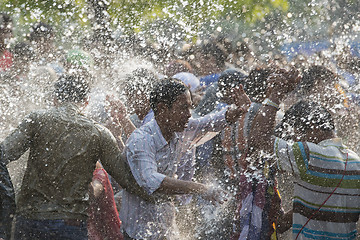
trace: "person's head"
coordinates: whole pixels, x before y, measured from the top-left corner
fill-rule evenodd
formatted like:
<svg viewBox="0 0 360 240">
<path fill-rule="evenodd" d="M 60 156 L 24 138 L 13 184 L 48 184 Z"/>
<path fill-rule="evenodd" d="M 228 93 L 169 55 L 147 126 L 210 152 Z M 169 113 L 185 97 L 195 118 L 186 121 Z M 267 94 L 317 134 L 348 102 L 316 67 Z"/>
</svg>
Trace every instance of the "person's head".
<svg viewBox="0 0 360 240">
<path fill-rule="evenodd" d="M 11 18 L 10 15 L 9 15 L 5 13 L 0 13 L 0 47 L 4 48 L 5 42 L 6 39 L 10 39 L 12 36 L 13 27 L 13 23 Z"/>
<path fill-rule="evenodd" d="M 325 67 L 317 65 L 314 65 L 305 71 L 304 71 L 302 79 L 299 85 L 301 92 L 307 95 L 313 92 L 319 91 L 323 91 L 324 86 L 330 86 L 332 90 L 333 89 L 333 85 L 336 79 L 336 75 L 331 71 Z"/>
<path fill-rule="evenodd" d="M 225 67 L 225 61 L 227 57 L 226 54 L 217 44 L 211 42 L 205 44 L 201 46 L 200 50 L 200 54 L 197 61 L 201 62 L 200 63 L 200 67 L 198 70 L 198 75 L 207 75 L 212 74 L 223 71 Z"/>
<path fill-rule="evenodd" d="M 246 93 L 253 102 L 257 102 L 260 103 L 266 98 L 266 94 L 268 82 L 267 80 L 269 76 L 272 72 L 271 69 L 267 68 L 254 68 L 249 74 L 247 81 L 245 81 L 244 86 Z"/>
<path fill-rule="evenodd" d="M 28 36 L 29 41 L 33 44 L 35 44 L 37 48 L 42 51 L 46 51 L 50 50 L 53 46 L 54 39 L 55 35 L 55 32 L 52 26 L 48 24 L 41 22 L 37 22 L 30 28 L 30 32 Z"/>
<path fill-rule="evenodd" d="M 176 79 L 169 78 L 160 81 L 156 83 L 153 89 L 150 94 L 150 105 L 153 110 L 155 114 L 155 118 L 161 122 L 166 124 L 170 132 L 181 132 L 185 129 L 191 114 L 190 110 L 192 106 L 191 96 L 190 91 L 186 85 L 180 81 Z"/>
<path fill-rule="evenodd" d="M 19 42 L 21 43 L 18 43 L 13 47 L 11 51 L 13 55 L 14 58 L 13 63 L 15 71 L 24 72 L 28 71 L 29 65 L 34 58 L 34 53 L 31 47 L 28 43 L 24 42 Z"/>
<path fill-rule="evenodd" d="M 165 75 L 169 77 L 173 76 L 178 73 L 185 72 L 193 73 L 193 70 L 189 62 L 188 62 L 184 60 L 178 59 L 169 63 L 165 70 Z"/>
<path fill-rule="evenodd" d="M 239 87 L 240 84 L 244 85 L 247 76 L 240 72 L 235 70 L 227 70 L 222 73 L 219 78 L 218 85 L 218 92 L 220 96 L 221 101 L 227 104 L 232 104 L 234 98 L 231 96 L 235 93 L 233 93 L 235 87 Z"/>
<path fill-rule="evenodd" d="M 200 86 L 200 81 L 194 74 L 187 72 L 181 72 L 172 76 L 172 78 L 177 79 L 181 81 L 186 85 L 188 86 L 192 93 L 193 92 Z"/>
<path fill-rule="evenodd" d="M 135 70 L 129 75 L 125 79 L 125 83 L 124 92 L 126 97 L 126 101 L 129 108 L 138 115 L 139 118 L 141 119 L 146 116 L 146 115 L 150 109 L 150 102 L 149 104 L 150 93 L 152 89 L 154 84 L 158 81 L 158 79 L 153 72 L 144 68 L 140 68 Z"/>
<path fill-rule="evenodd" d="M 320 105 L 314 102 L 310 102 L 302 100 L 295 104 L 286 111 L 282 121 L 280 125 L 278 126 L 276 135 L 282 138 L 289 139 L 296 141 L 305 141 L 317 143 L 323 140 L 333 137 L 334 135 L 335 126 L 331 115 L 329 111 Z"/>
<path fill-rule="evenodd" d="M 83 74 L 87 76 L 90 76 L 93 68 L 94 63 L 93 59 L 89 53 L 80 49 L 72 49 L 67 52 L 67 53 L 65 57 L 65 62 L 64 64 L 66 69 L 68 73 L 72 74 L 76 73 L 77 74 Z"/>
<path fill-rule="evenodd" d="M 61 103 L 65 102 L 80 103 L 84 103 L 87 101 L 87 97 L 89 92 L 89 86 L 87 82 L 84 77 L 80 76 L 70 75 L 64 75 L 59 78 L 59 80 L 55 83 L 54 88 L 55 86 L 54 94 L 57 101 Z"/>
</svg>

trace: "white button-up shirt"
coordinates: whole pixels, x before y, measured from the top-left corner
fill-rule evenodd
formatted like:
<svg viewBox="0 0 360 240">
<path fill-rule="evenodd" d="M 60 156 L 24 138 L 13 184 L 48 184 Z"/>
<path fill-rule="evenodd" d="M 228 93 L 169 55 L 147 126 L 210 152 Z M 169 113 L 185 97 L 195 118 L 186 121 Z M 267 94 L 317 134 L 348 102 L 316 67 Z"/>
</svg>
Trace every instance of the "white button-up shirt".
<svg viewBox="0 0 360 240">
<path fill-rule="evenodd" d="M 169 143 L 165 140 L 155 119 L 135 130 L 130 137 L 126 145 L 125 151 L 129 165 L 134 176 L 139 185 L 143 187 L 149 194 L 153 194 L 160 186 L 165 177 L 176 177 L 177 168 L 182 155 L 186 154 L 186 151 L 195 146 L 194 141 L 202 137 L 208 132 L 217 132 L 223 129 L 226 125 L 225 114 L 226 108 L 218 113 L 195 119 L 190 118 L 187 129 L 180 133 L 176 133 Z M 155 204 L 147 202 L 136 196 L 124 191 L 120 214 L 120 218 L 123 222 L 122 226 L 125 231 L 131 238 L 140 239 L 176 239 L 177 231 L 176 225 L 174 221 L 175 217 L 175 208 L 171 202 L 164 202 Z"/>
</svg>

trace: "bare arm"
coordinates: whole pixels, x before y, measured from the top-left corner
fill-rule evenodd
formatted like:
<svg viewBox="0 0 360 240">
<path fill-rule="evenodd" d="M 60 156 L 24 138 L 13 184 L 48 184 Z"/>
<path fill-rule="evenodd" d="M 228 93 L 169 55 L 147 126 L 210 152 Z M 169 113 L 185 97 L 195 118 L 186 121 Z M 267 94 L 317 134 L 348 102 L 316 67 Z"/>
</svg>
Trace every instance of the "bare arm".
<svg viewBox="0 0 360 240">
<path fill-rule="evenodd" d="M 199 193 L 197 194 L 203 193 L 207 190 L 206 186 L 202 184 L 190 181 L 186 181 L 168 177 L 165 177 L 161 184 L 159 189 L 155 190 L 160 193 L 171 194 L 186 194 Z"/>
<path fill-rule="evenodd" d="M 209 200 L 222 203 L 223 199 L 222 200 L 222 196 L 224 193 L 222 190 L 207 186 L 206 185 L 190 181 L 185 181 L 173 178 L 167 177 L 165 177 L 160 186 L 156 191 L 156 192 L 170 195 L 177 194 L 198 194 Z"/>
<path fill-rule="evenodd" d="M 273 152 L 274 139 L 272 139 L 273 130 L 275 125 L 275 119 L 276 113 L 278 109 L 275 105 L 279 105 L 286 95 L 293 90 L 300 80 L 298 73 L 294 71 L 288 72 L 281 70 L 280 71 L 271 75 L 269 86 L 271 92 L 269 98 L 271 104 L 267 104 L 262 106 L 255 117 L 252 126 L 249 138 L 249 146 L 252 148 L 265 151 L 271 153 Z"/>
<path fill-rule="evenodd" d="M 276 113 L 278 110 L 276 107 L 268 105 L 263 105 L 260 109 L 255 118 L 252 125 L 250 136 L 249 146 L 257 149 L 261 149 L 267 152 L 272 153 L 273 150 L 274 140 L 271 136 L 272 136 L 275 125 L 275 121 Z M 271 94 L 269 97 L 270 100 L 278 105 L 280 104 L 280 97 L 276 94 Z"/>
<path fill-rule="evenodd" d="M 239 87 L 235 87 L 233 90 L 232 98 L 234 99 L 235 107 L 233 108 L 229 108 L 226 113 L 226 119 L 228 123 L 234 123 L 242 116 L 247 112 L 251 104 L 251 102 L 249 98 L 246 94 L 244 90 L 242 85 L 239 85 Z"/>
<path fill-rule="evenodd" d="M 106 126 L 112 133 L 115 137 L 117 141 L 119 147 L 121 151 L 123 151 L 125 147 L 125 145 L 122 139 L 122 133 L 124 132 L 127 138 L 131 135 L 131 134 L 136 128 L 132 122 L 127 115 L 127 113 L 126 109 L 124 105 L 121 101 L 117 100 L 113 100 L 110 96 L 107 96 L 106 100 L 108 101 L 109 105 L 109 110 L 111 117 Z"/>
</svg>

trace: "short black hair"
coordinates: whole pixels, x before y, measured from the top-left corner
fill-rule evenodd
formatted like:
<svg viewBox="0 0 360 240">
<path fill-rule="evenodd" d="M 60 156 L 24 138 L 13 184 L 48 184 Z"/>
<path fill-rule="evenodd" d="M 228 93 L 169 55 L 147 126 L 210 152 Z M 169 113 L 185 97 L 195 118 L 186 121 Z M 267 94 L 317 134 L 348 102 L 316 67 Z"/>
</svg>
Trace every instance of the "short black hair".
<svg viewBox="0 0 360 240">
<path fill-rule="evenodd" d="M 3 30 L 7 28 L 8 24 L 12 23 L 13 22 L 11 16 L 9 14 L 1 12 L 0 15 L 0 30 Z"/>
<path fill-rule="evenodd" d="M 214 56 L 216 61 L 217 66 L 221 68 L 225 66 L 225 62 L 227 58 L 226 52 L 222 50 L 217 44 L 210 42 L 211 43 L 207 43 L 201 46 L 201 54 L 205 55 L 206 56 Z"/>
<path fill-rule="evenodd" d="M 241 84 L 245 85 L 244 84 L 247 77 L 246 75 L 236 70 L 227 70 L 222 73 L 221 74 L 218 81 L 218 91 L 221 92 L 226 91 L 224 90 L 229 89 L 240 85 Z"/>
<path fill-rule="evenodd" d="M 286 111 L 282 121 L 278 127 L 277 125 L 276 134 L 274 134 L 278 136 L 282 134 L 279 133 L 286 134 L 286 130 L 289 126 L 293 128 L 299 129 L 301 132 L 305 132 L 310 129 L 317 128 L 324 131 L 334 131 L 335 127 L 332 116 L 329 111 L 318 103 L 302 100 L 292 106 Z"/>
<path fill-rule="evenodd" d="M 141 91 L 145 93 L 149 97 L 151 91 L 154 85 L 158 80 L 158 79 L 155 74 L 151 71 L 147 69 L 143 68 L 139 68 L 137 69 L 130 73 L 132 74 L 127 75 L 125 79 L 125 85 L 124 89 L 125 93 L 129 93 L 140 90 Z"/>
<path fill-rule="evenodd" d="M 248 81 L 245 82 L 244 87 L 246 93 L 252 101 L 256 100 L 258 98 L 264 97 L 266 93 L 268 82 L 268 78 L 272 71 L 270 68 L 262 68 L 258 67 L 254 69 L 249 73 Z"/>
<path fill-rule="evenodd" d="M 76 75 L 62 75 L 59 79 L 55 84 L 55 88 L 54 92 L 56 97 L 58 101 L 63 102 L 73 102 L 78 103 L 84 101 L 87 96 L 89 92 L 89 86 L 87 82 L 84 77 Z"/>
<path fill-rule="evenodd" d="M 171 78 L 167 78 L 156 83 L 153 88 L 150 94 L 150 105 L 156 115 L 158 108 L 157 107 L 159 103 L 164 103 L 170 108 L 172 105 L 176 100 L 178 96 L 186 92 L 186 91 L 190 91 L 188 87 L 183 83 L 180 81 L 176 79 Z"/>
<path fill-rule="evenodd" d="M 49 39 L 54 36 L 54 30 L 52 26 L 48 24 L 41 22 L 37 22 L 30 28 L 29 41 L 37 41 L 43 39 Z"/>
<path fill-rule="evenodd" d="M 335 82 L 336 80 L 336 76 L 332 71 L 327 68 L 323 66 L 317 65 L 313 65 L 308 69 L 304 71 L 302 79 L 299 85 L 300 91 L 305 94 L 307 93 L 317 85 L 321 83 L 328 83 Z"/>
<path fill-rule="evenodd" d="M 29 44 L 25 42 L 22 42 L 18 43 L 13 47 L 11 51 L 14 56 L 15 59 L 20 58 L 25 58 L 30 61 L 31 60 L 34 58 L 34 52 Z"/>
</svg>

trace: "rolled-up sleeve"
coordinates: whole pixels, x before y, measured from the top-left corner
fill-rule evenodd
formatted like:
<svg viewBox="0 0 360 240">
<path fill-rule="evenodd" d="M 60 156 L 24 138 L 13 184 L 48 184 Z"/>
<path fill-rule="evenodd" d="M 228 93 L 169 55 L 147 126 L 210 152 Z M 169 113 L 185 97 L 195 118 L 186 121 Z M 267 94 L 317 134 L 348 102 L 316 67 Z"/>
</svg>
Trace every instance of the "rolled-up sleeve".
<svg viewBox="0 0 360 240">
<path fill-rule="evenodd" d="M 155 157 L 155 147 L 153 146 L 153 142 L 151 138 L 141 134 L 137 133 L 133 133 L 133 135 L 127 144 L 126 151 L 127 160 L 134 177 L 139 185 L 145 189 L 148 194 L 151 194 L 159 188 L 166 175 L 162 174 L 158 172 L 157 165 Z"/>
</svg>

